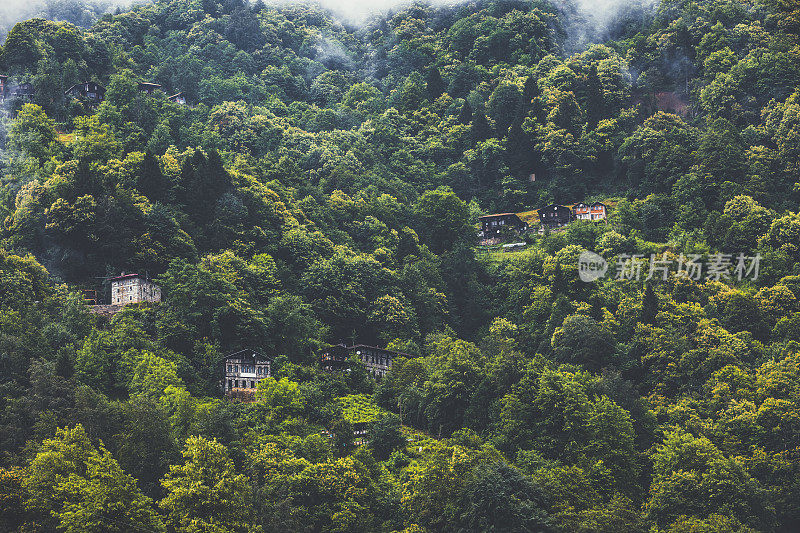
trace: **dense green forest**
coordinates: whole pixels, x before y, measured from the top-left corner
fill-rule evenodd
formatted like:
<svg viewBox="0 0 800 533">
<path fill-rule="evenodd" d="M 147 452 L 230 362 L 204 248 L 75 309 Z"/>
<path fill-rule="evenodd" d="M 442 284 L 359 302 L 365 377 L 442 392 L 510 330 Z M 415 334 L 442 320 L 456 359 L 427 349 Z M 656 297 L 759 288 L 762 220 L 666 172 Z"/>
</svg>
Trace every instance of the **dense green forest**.
<svg viewBox="0 0 800 533">
<path fill-rule="evenodd" d="M 671 0 L 627 6 L 601 25 L 570 1 L 480 0 L 447 6 L 412 4 L 356 24 L 316 5 L 236 0 L 160 0 L 128 10 L 63 23 L 34 18 L 14 25 L 0 48 L 0 74 L 36 87 L 32 100 L 7 98 L 0 133 L 0 530 L 18 532 L 515 532 L 788 533 L 800 530 L 800 5 L 797 0 Z M 521 252 L 486 251 L 476 244 L 479 215 L 527 211 L 547 204 L 614 199 L 608 223 L 573 222 L 563 231 L 530 232 Z M 761 257 L 758 276 L 677 276 L 581 282 L 577 258 L 588 249 L 615 263 L 640 254 L 647 274 L 651 258 L 710 261 L 720 253 Z M 92 288 L 109 297 L 101 278 L 123 272 L 148 272 L 164 289 L 163 303 L 127 306 L 110 319 L 90 313 L 82 291 Z M 273 357 L 272 376 L 261 382 L 253 403 L 223 399 L 219 384 L 223 356 L 244 347 Z M 404 353 L 384 379 L 375 380 L 356 362 L 347 373 L 322 371 L 319 350 L 339 342 L 374 344 Z M 64 96 L 67 88 L 89 80 L 108 89 L 101 105 Z M 159 83 L 164 89 L 149 96 L 137 89 L 138 81 Z M 367 442 L 358 446 L 354 426 L 369 423 Z M 167 98 L 182 91 L 188 106 Z"/>
</svg>

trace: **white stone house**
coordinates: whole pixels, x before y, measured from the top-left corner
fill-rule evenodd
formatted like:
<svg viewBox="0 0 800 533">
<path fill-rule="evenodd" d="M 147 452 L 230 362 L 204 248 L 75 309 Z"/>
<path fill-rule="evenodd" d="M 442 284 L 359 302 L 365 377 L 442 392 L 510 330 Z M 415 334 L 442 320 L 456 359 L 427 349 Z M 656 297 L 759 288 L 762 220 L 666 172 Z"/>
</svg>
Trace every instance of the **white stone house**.
<svg viewBox="0 0 800 533">
<path fill-rule="evenodd" d="M 160 287 L 145 276 L 140 274 L 124 274 L 110 279 L 111 285 L 111 305 L 124 305 L 143 302 L 160 302 L 162 296 Z"/>
</svg>

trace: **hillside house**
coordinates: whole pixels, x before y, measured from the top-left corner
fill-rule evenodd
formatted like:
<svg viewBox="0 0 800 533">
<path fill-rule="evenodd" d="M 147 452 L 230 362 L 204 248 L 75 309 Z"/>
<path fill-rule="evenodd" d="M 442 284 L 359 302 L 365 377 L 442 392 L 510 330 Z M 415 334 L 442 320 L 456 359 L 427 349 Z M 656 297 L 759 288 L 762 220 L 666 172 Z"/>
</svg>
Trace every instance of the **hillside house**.
<svg viewBox="0 0 800 533">
<path fill-rule="evenodd" d="M 579 202 L 573 206 L 573 215 L 575 220 L 590 220 L 590 209 L 589 205 L 583 202 Z"/>
<path fill-rule="evenodd" d="M 160 84 L 145 82 L 139 82 L 138 87 L 139 91 L 149 95 L 153 94 L 162 87 Z"/>
<path fill-rule="evenodd" d="M 29 82 L 24 82 L 11 89 L 11 97 L 25 101 L 32 101 L 35 91 L 33 84 Z"/>
<path fill-rule="evenodd" d="M 595 221 L 603 221 L 607 220 L 607 208 L 606 204 L 599 202 L 593 202 L 590 207 L 590 220 Z"/>
<path fill-rule="evenodd" d="M 135 303 L 146 302 L 160 302 L 162 296 L 160 287 L 145 276 L 140 274 L 124 274 L 110 279 L 111 285 L 111 305 L 115 305 L 122 306 Z"/>
<path fill-rule="evenodd" d="M 573 218 L 573 212 L 569 207 L 557 204 L 551 204 L 539 209 L 538 212 L 540 223 L 543 228 L 555 229 L 569 224 Z"/>
<path fill-rule="evenodd" d="M 244 349 L 226 355 L 223 361 L 223 378 L 221 384 L 222 391 L 227 396 L 245 399 L 252 398 L 259 382 L 271 375 L 271 360 L 266 356 L 252 349 Z"/>
<path fill-rule="evenodd" d="M 350 363 L 349 359 L 355 355 L 366 368 L 369 374 L 376 378 L 385 376 L 391 368 L 396 356 L 413 357 L 410 355 L 396 352 L 377 347 L 360 344 L 348 347 L 342 343 L 331 347 L 323 352 L 321 356 L 321 364 L 323 369 L 329 371 L 344 371 Z"/>
<path fill-rule="evenodd" d="M 589 204 L 582 202 L 578 202 L 573 208 L 573 215 L 575 220 L 584 220 L 597 222 L 598 221 L 605 221 L 607 217 L 607 206 L 600 202 L 596 202 Z"/>
<path fill-rule="evenodd" d="M 485 239 L 491 239 L 500 236 L 505 231 L 513 232 L 518 234 L 523 232 L 528 231 L 529 227 L 527 223 L 522 220 L 516 213 L 500 213 L 498 214 L 486 215 L 479 218 L 481 229 L 479 236 Z"/>
<path fill-rule="evenodd" d="M 74 85 L 65 91 L 65 95 L 70 96 L 73 98 L 83 100 L 88 102 L 91 104 L 98 104 L 103 101 L 106 90 L 103 86 L 94 82 L 87 82 Z"/>
<path fill-rule="evenodd" d="M 174 95 L 168 97 L 168 101 L 181 105 L 186 105 L 186 100 L 182 92 L 181 92 Z"/>
</svg>

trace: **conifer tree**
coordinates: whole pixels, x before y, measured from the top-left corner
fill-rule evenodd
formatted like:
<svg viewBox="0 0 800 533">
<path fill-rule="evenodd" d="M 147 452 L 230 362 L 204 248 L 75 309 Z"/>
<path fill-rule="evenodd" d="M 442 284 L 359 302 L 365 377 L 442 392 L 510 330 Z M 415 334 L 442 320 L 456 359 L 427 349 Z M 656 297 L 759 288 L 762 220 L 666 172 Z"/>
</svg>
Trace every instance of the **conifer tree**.
<svg viewBox="0 0 800 533">
<path fill-rule="evenodd" d="M 642 302 L 642 322 L 648 324 L 654 324 L 656 316 L 658 312 L 658 305 L 659 303 L 658 298 L 653 289 L 651 284 L 647 283 Z"/>
<path fill-rule="evenodd" d="M 605 112 L 604 96 L 602 84 L 597 71 L 597 67 L 594 63 L 590 68 L 587 76 L 586 93 L 586 104 L 587 120 L 589 128 L 594 128 L 604 116 Z"/>
<path fill-rule="evenodd" d="M 433 66 L 428 72 L 426 78 L 426 85 L 428 96 L 432 101 L 440 96 L 445 92 L 446 88 L 445 84 L 437 67 Z"/>
</svg>

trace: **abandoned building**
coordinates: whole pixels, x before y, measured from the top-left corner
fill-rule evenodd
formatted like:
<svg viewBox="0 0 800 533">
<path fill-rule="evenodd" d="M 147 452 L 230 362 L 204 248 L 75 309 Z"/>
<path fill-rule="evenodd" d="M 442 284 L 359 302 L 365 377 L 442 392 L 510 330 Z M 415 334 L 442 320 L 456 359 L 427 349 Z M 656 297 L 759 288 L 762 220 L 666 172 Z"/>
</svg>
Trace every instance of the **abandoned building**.
<svg viewBox="0 0 800 533">
<path fill-rule="evenodd" d="M 479 236 L 485 239 L 490 239 L 499 236 L 505 231 L 520 233 L 527 231 L 529 228 L 528 224 L 521 219 L 516 213 L 500 213 L 478 217 L 482 227 Z"/>
<path fill-rule="evenodd" d="M 271 360 L 266 356 L 252 349 L 244 349 L 226 355 L 223 361 L 223 376 L 221 384 L 222 391 L 226 396 L 244 399 L 252 398 L 259 382 L 265 378 L 271 376 Z"/>
<path fill-rule="evenodd" d="M 604 221 L 607 217 L 607 206 L 600 202 L 595 202 L 591 204 L 587 204 L 583 202 L 578 202 L 573 208 L 574 219 L 577 220 Z"/>
<path fill-rule="evenodd" d="M 138 82 L 138 90 L 149 95 L 153 94 L 162 87 L 160 84 L 145 82 Z"/>
<path fill-rule="evenodd" d="M 181 105 L 186 105 L 186 100 L 182 92 L 181 92 L 174 95 L 168 97 L 168 101 Z"/>
<path fill-rule="evenodd" d="M 32 101 L 35 91 L 33 84 L 29 82 L 24 82 L 11 89 L 11 97 L 25 101 Z"/>
<path fill-rule="evenodd" d="M 28 102 L 32 101 L 35 91 L 33 84 L 29 82 L 24 82 L 14 86 L 10 84 L 7 75 L 0 75 L 0 102 L 13 98 Z"/>
<path fill-rule="evenodd" d="M 78 99 L 84 100 L 92 104 L 98 104 L 103 101 L 106 90 L 104 87 L 97 83 L 88 81 L 83 83 L 74 85 L 65 91 L 65 95 Z"/>
<path fill-rule="evenodd" d="M 347 347 L 344 343 L 330 347 L 321 354 L 321 364 L 323 369 L 329 371 L 343 371 L 349 367 L 351 357 L 357 357 L 365 367 L 370 375 L 374 377 L 384 377 L 392 367 L 393 361 L 397 356 L 412 357 L 411 355 L 396 352 L 377 347 L 360 344 Z"/>
<path fill-rule="evenodd" d="M 145 276 L 140 274 L 124 274 L 110 279 L 111 285 L 111 305 L 125 305 L 143 302 L 161 302 L 161 288 Z"/>
<path fill-rule="evenodd" d="M 573 212 L 569 207 L 557 204 L 551 204 L 538 210 L 539 217 L 542 228 L 547 228 L 552 229 L 564 226 L 570 223 L 573 218 Z"/>
</svg>

